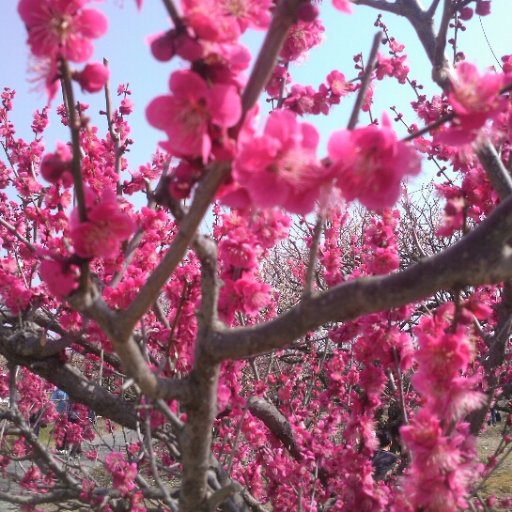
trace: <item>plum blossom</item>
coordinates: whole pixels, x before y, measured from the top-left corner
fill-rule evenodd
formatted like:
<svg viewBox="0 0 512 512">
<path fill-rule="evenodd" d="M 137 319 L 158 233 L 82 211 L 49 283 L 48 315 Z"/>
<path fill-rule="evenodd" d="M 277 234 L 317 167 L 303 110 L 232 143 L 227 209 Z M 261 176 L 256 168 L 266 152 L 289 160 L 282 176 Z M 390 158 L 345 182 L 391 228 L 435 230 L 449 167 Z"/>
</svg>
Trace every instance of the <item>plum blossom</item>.
<svg viewBox="0 0 512 512">
<path fill-rule="evenodd" d="M 70 235 L 76 254 L 84 258 L 101 257 L 107 258 L 116 256 L 122 242 L 128 239 L 135 229 L 135 223 L 127 213 L 120 209 L 116 196 L 112 191 L 107 189 L 103 193 L 101 198 L 95 197 L 92 191 L 88 191 L 89 198 L 87 210 L 87 218 L 86 222 L 80 222 L 77 209 L 73 211 L 70 217 Z"/>
<path fill-rule="evenodd" d="M 308 22 L 299 19 L 291 28 L 281 50 L 280 55 L 284 60 L 295 61 L 306 55 L 308 51 L 314 47 L 319 46 L 322 42 L 325 29 L 320 20 L 314 19 Z"/>
<path fill-rule="evenodd" d="M 490 14 L 491 10 L 491 1 L 489 0 L 477 0 L 476 11 L 475 11 L 477 15 L 481 16 L 485 16 Z"/>
<path fill-rule="evenodd" d="M 91 57 L 93 50 L 91 40 L 101 36 L 107 31 L 107 19 L 103 14 L 95 9 L 83 9 L 88 0 L 20 0 L 18 4 L 18 11 L 27 28 L 28 34 L 28 42 L 35 57 L 55 59 L 59 57 L 76 62 L 84 62 Z"/>
<path fill-rule="evenodd" d="M 61 298 L 67 296 L 78 287 L 78 279 L 79 275 L 78 268 L 75 264 L 65 260 L 49 259 L 44 258 L 41 262 L 39 270 L 40 277 L 46 284 L 50 292 L 57 297 Z"/>
<path fill-rule="evenodd" d="M 352 12 L 350 5 L 351 4 L 350 0 L 333 0 L 333 4 L 334 8 L 342 12 L 349 14 Z"/>
<path fill-rule="evenodd" d="M 192 71 L 176 71 L 171 75 L 169 85 L 172 94 L 154 98 L 147 108 L 146 115 L 149 123 L 156 128 L 165 131 L 170 139 L 161 145 L 173 155 L 184 157 L 202 157 L 205 163 L 212 149 L 212 140 L 209 130 L 210 124 L 226 129 L 235 125 L 239 120 L 241 113 L 241 104 L 240 97 L 235 87 L 231 85 L 217 84 L 209 85 L 201 76 Z"/>
<path fill-rule="evenodd" d="M 372 209 L 378 209 L 393 206 L 399 198 L 401 180 L 406 175 L 416 175 L 420 170 L 420 159 L 414 148 L 398 140 L 388 117 L 384 115 L 382 119 L 382 126 L 378 127 L 374 125 L 353 130 L 342 130 L 332 133 L 328 143 L 328 153 L 332 162 L 331 169 L 337 184 L 346 200 L 358 199 L 365 207 Z"/>
<path fill-rule="evenodd" d="M 298 123 L 295 115 L 288 111 L 274 111 L 269 117 L 262 136 L 247 141 L 241 148 L 235 163 L 235 180 L 246 189 L 254 205 L 263 208 L 282 206 L 289 212 L 303 214 L 312 210 L 319 193 L 321 185 L 325 182 L 325 174 L 317 162 L 315 154 L 319 138 L 318 133 L 314 127 L 307 123 Z"/>
<path fill-rule="evenodd" d="M 129 115 L 133 112 L 134 108 L 134 105 L 132 101 L 128 98 L 124 98 L 121 102 L 119 107 L 119 111 L 121 115 L 125 115 L 123 116 Z"/>
<path fill-rule="evenodd" d="M 268 27 L 270 20 L 270 8 L 273 3 L 269 0 L 261 0 L 257 1 L 247 0 L 183 0 L 182 3 L 186 20 L 199 38 L 218 43 L 227 42 L 234 42 L 249 27 L 262 29 Z"/>
<path fill-rule="evenodd" d="M 61 180 L 65 186 L 71 186 L 72 182 L 71 165 L 73 156 L 69 145 L 59 142 L 58 141 L 56 151 L 52 153 L 48 153 L 43 157 L 40 168 L 42 177 L 47 181 L 51 183 L 55 183 Z"/>
<path fill-rule="evenodd" d="M 451 90 L 448 96 L 448 100 L 457 116 L 449 127 L 436 135 L 434 141 L 454 145 L 462 145 L 472 142 L 477 136 L 479 131 L 488 120 L 496 118 L 503 109 L 506 101 L 500 94 L 500 90 L 504 84 L 504 76 L 491 71 L 480 75 L 476 66 L 468 62 L 460 62 L 451 77 Z"/>
<path fill-rule="evenodd" d="M 105 465 L 107 469 L 112 475 L 113 479 L 112 484 L 123 496 L 131 492 L 135 487 L 135 478 L 137 475 L 137 463 L 128 463 L 122 453 L 118 452 L 107 453 L 105 460 Z"/>
</svg>

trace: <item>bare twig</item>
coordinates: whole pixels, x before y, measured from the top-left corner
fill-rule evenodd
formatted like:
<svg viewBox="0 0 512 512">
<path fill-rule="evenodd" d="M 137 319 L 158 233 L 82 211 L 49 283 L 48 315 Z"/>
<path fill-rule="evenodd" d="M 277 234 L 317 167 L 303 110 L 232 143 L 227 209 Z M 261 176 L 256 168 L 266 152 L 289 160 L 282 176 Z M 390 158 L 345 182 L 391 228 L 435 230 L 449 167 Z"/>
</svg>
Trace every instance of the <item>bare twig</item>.
<svg viewBox="0 0 512 512">
<path fill-rule="evenodd" d="M 380 45 L 382 37 L 382 32 L 379 31 L 375 34 L 368 59 L 367 65 L 361 80 L 361 84 L 358 93 L 347 127 L 350 130 L 354 129 L 357 124 L 359 113 L 369 85 L 370 85 L 372 73 L 374 69 L 377 56 L 378 49 Z"/>
</svg>

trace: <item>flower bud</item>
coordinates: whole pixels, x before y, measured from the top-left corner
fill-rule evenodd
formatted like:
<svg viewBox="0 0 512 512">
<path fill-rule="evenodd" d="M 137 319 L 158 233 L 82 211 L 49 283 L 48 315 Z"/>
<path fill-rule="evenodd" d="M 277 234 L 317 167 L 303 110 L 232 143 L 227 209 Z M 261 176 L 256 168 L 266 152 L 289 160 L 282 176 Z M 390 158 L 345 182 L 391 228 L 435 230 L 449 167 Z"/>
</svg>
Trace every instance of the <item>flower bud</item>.
<svg viewBox="0 0 512 512">
<path fill-rule="evenodd" d="M 86 65 L 84 69 L 80 72 L 75 72 L 73 77 L 81 86 L 82 90 L 92 93 L 100 91 L 109 79 L 109 71 L 107 67 L 100 63 L 92 63 Z"/>
</svg>

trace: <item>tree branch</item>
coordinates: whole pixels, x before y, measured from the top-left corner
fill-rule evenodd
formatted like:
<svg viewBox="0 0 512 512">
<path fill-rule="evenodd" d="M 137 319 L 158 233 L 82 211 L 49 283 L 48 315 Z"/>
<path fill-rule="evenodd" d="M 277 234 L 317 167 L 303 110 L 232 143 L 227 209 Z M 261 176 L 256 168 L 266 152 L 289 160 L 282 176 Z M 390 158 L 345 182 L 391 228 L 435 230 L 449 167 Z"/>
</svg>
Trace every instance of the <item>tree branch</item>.
<svg viewBox="0 0 512 512">
<path fill-rule="evenodd" d="M 369 85 L 370 85 L 372 73 L 376 62 L 378 50 L 382 39 L 382 32 L 380 31 L 375 34 L 372 44 L 366 68 L 363 74 L 360 87 L 358 93 L 347 128 L 349 130 L 354 129 L 357 123 L 360 110 Z"/>
<path fill-rule="evenodd" d="M 488 139 L 485 142 L 477 145 L 476 153 L 490 180 L 494 188 L 502 200 L 512 194 L 512 179 L 508 171 L 504 165 L 493 144 Z"/>
<path fill-rule="evenodd" d="M 286 39 L 289 29 L 296 21 L 296 15 L 298 7 L 302 0 L 280 0 L 274 12 L 274 15 L 261 49 L 254 65 L 253 71 L 248 81 L 242 96 L 243 115 L 238 125 L 237 131 L 243 123 L 246 113 L 255 105 L 262 90 L 269 80 L 274 69 L 280 51 Z"/>
<path fill-rule="evenodd" d="M 476 228 L 458 242 L 444 251 L 398 273 L 384 276 L 361 278 L 346 282 L 316 296 L 302 301 L 282 316 L 254 327 L 220 330 L 211 334 L 211 341 L 207 348 L 217 361 L 246 358 L 260 353 L 284 347 L 307 332 L 329 322 L 350 320 L 365 314 L 389 309 L 424 299 L 440 290 L 491 283 L 498 283 L 512 277 L 512 248 L 508 245 L 512 231 L 512 197 L 497 207 L 495 211 Z"/>
<path fill-rule="evenodd" d="M 254 396 L 249 399 L 248 405 L 250 413 L 263 422 L 268 429 L 280 440 L 294 458 L 298 461 L 302 460 L 302 454 L 296 442 L 291 425 L 285 416 L 271 403 L 259 397 Z"/>
<path fill-rule="evenodd" d="M 378 10 L 383 11 L 389 12 L 400 15 L 401 13 L 401 7 L 399 2 L 397 1 L 390 3 L 384 0 L 351 0 L 355 5 L 359 5 L 371 7 Z"/>
<path fill-rule="evenodd" d="M 450 21 L 453 14 L 452 7 L 452 0 L 445 0 L 441 22 L 435 41 L 435 50 L 432 62 L 433 68 L 433 76 L 438 76 L 443 84 L 447 78 L 446 75 L 446 69 L 448 66 L 448 62 L 445 56 L 445 51 L 447 39 L 447 33 Z"/>
<path fill-rule="evenodd" d="M 185 254 L 196 234 L 197 229 L 205 214 L 219 186 L 223 182 L 230 170 L 230 164 L 223 162 L 215 162 L 207 172 L 206 177 L 199 185 L 187 215 L 181 221 L 179 231 L 171 246 L 162 260 L 152 273 L 131 304 L 121 315 L 121 321 L 123 328 L 123 337 L 127 338 L 139 320 L 155 301 L 162 288 Z"/>
</svg>

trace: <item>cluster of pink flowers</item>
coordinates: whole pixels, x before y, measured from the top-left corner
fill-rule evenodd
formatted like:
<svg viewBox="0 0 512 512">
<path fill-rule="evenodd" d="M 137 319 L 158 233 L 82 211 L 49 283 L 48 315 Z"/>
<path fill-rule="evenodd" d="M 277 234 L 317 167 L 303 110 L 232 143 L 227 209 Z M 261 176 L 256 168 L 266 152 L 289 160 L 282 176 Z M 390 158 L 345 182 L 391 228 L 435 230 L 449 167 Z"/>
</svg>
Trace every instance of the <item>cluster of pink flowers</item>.
<svg viewBox="0 0 512 512">
<path fill-rule="evenodd" d="M 456 145 L 468 144 L 475 139 L 488 120 L 495 119 L 504 108 L 506 100 L 499 92 L 505 83 L 505 76 L 499 73 L 488 72 L 482 75 L 478 72 L 476 66 L 468 62 L 462 62 L 457 65 L 451 79 L 451 90 L 448 96 L 448 100 L 456 116 L 449 127 L 436 134 L 435 142 Z"/>
<path fill-rule="evenodd" d="M 58 142 L 56 152 L 46 154 L 41 161 L 41 176 L 47 181 L 51 183 L 55 183 L 61 180 L 64 186 L 68 187 L 72 185 L 73 181 L 71 173 L 71 165 L 73 157 L 71 149 L 69 145 Z"/>
<path fill-rule="evenodd" d="M 107 189 L 103 193 L 101 197 L 96 196 L 92 191 L 88 191 L 86 200 L 88 204 L 87 211 L 87 217 L 85 221 L 80 221 L 78 209 L 74 210 L 70 217 L 70 235 L 76 254 L 83 258 L 92 258 L 96 257 L 111 258 L 116 256 L 122 242 L 128 239 L 135 229 L 135 224 L 128 213 L 120 209 L 117 197 L 111 190 Z"/>
<path fill-rule="evenodd" d="M 340 72 L 335 70 L 327 75 L 326 82 L 321 84 L 317 91 L 310 86 L 293 85 L 288 95 L 284 101 L 284 107 L 301 115 L 308 114 L 322 114 L 327 115 L 331 107 L 340 103 L 341 99 L 355 89 L 354 85 L 346 80 L 344 75 Z M 267 86 L 267 91 L 271 91 Z"/>
<path fill-rule="evenodd" d="M 105 467 L 111 474 L 113 479 L 112 483 L 113 487 L 119 491 L 122 496 L 126 496 L 135 488 L 135 484 L 134 480 L 137 475 L 137 464 L 128 462 L 123 454 L 119 452 L 113 452 L 106 455 L 105 460 Z"/>
<path fill-rule="evenodd" d="M 254 215 L 250 223 L 236 211 L 222 216 L 222 227 L 215 228 L 214 233 L 219 240 L 219 259 L 221 263 L 221 277 L 223 281 L 219 299 L 219 311 L 224 321 L 232 323 L 237 312 L 243 312 L 249 319 L 254 319 L 265 309 L 271 308 L 272 300 L 271 286 L 262 282 L 257 261 L 264 255 L 280 240 L 287 236 L 290 218 L 276 210 L 268 209 Z"/>
<path fill-rule="evenodd" d="M 469 366 L 474 357 L 474 348 L 469 337 L 474 316 L 485 319 L 490 313 L 488 308 L 476 308 L 468 302 L 468 314 L 454 313 L 449 304 L 439 308 L 432 317 L 423 317 L 415 331 L 419 346 L 415 358 L 419 368 L 411 380 L 423 399 L 423 404 L 410 425 L 402 427 L 401 436 L 410 451 L 412 460 L 409 473 L 405 479 L 406 499 L 411 509 L 406 506 L 403 510 L 414 510 L 418 509 L 455 511 L 466 506 L 465 496 L 469 487 L 478 474 L 474 461 L 475 451 L 474 440 L 468 431 L 468 424 L 460 421 L 470 412 L 480 407 L 484 401 L 484 395 L 476 390 L 477 378 L 468 376 Z"/>
<path fill-rule="evenodd" d="M 334 132 L 329 139 L 328 148 L 329 157 L 331 161 L 331 171 L 336 182 L 341 189 L 345 198 L 350 201 L 357 198 L 363 205 L 371 209 L 375 209 L 393 206 L 399 197 L 402 178 L 407 175 L 417 175 L 420 170 L 420 158 L 412 147 L 398 140 L 388 117 L 384 115 L 382 119 L 382 126 L 378 127 L 374 125 L 349 131 L 345 130 Z"/>
<path fill-rule="evenodd" d="M 87 321 L 60 301 L 79 287 L 80 267 L 87 265 L 101 284 L 103 299 L 113 310 L 126 309 L 181 229 L 164 207 L 165 192 L 179 200 L 187 198 L 215 160 L 232 163 L 232 171 L 216 196 L 232 210 L 214 204 L 213 237 L 218 248 L 219 318 L 228 325 L 247 326 L 271 318 L 299 300 L 307 271 L 307 253 L 313 242 L 313 222 L 302 216 L 292 228 L 300 235 L 289 253 L 271 252 L 290 235 L 291 219 L 286 212 L 305 216 L 318 206 L 326 224 L 319 245 L 315 286 L 322 290 L 362 276 L 387 274 L 399 269 L 399 212 L 390 208 L 398 201 L 403 180 L 420 172 L 420 158 L 414 146 L 399 140 L 386 115 L 381 123 L 333 133 L 328 143 L 328 159 L 318 160 L 319 134 L 313 125 L 299 120 L 298 116 L 325 113 L 359 86 L 335 69 L 317 89 L 292 83 L 288 63 L 299 60 L 321 42 L 324 30 L 313 2 L 303 1 L 267 88 L 275 107 L 260 135 L 255 131 L 255 110 L 243 113 L 241 96 L 251 55 L 238 41 L 247 28 L 267 29 L 274 4 L 271 0 L 182 0 L 182 24 L 151 39 L 151 51 L 159 61 L 176 56 L 189 61 L 190 68 L 171 73 L 168 93 L 154 99 L 146 109 L 147 120 L 169 138 L 148 163 L 131 172 L 124 155 L 132 143 L 126 117 L 134 111 L 127 86 L 119 86 L 120 103 L 109 120 L 113 129 L 103 137 L 83 116 L 79 136 L 81 177 L 85 186 L 85 214 L 75 207 L 70 216 L 73 154 L 70 146 L 59 142 L 53 152 L 45 152 L 41 139 L 48 122 L 46 109 L 36 113 L 31 127 L 36 137 L 30 144 L 16 138 L 7 116 L 14 93 L 4 90 L 0 112 L 0 135 L 11 165 L 0 164 L 0 215 L 13 229 L 1 225 L 0 293 L 4 305 L 23 318 L 43 304 L 46 311 L 55 311 L 59 329 L 82 335 L 95 349 L 111 355 L 112 344 L 96 323 Z M 492 292 L 480 293 L 455 307 L 442 306 L 429 318 L 414 304 L 329 326 L 303 336 L 292 347 L 267 359 L 223 362 L 217 396 L 220 413 L 215 422 L 214 452 L 221 464 L 230 459 L 230 475 L 244 483 L 256 497 L 277 510 L 338 510 L 449 511 L 466 507 L 466 496 L 478 471 L 472 439 L 462 418 L 483 404 L 475 350 L 482 339 L 473 327 L 476 318 L 488 334 L 495 326 Z M 422 137 L 414 144 L 429 156 L 449 161 L 462 179 L 438 188 L 447 200 L 444 223 L 437 234 L 447 236 L 466 227 L 466 218 L 478 223 L 495 205 L 498 199 L 480 166 L 446 145 L 472 141 L 484 127 L 492 125 L 506 161 L 512 151 L 505 135 L 512 133 L 512 118 L 500 94 L 506 75 L 478 73 L 470 63 L 457 66 L 448 97 L 418 98 L 415 108 L 427 123 L 452 109 L 456 118 L 431 141 Z M 163 287 L 159 303 L 143 317 L 144 350 L 151 368 L 164 378 L 184 375 L 192 369 L 198 328 L 197 311 L 202 299 L 201 264 L 196 253 L 189 251 Z M 92 50 L 92 41 L 107 29 L 104 17 L 84 0 L 20 0 L 18 9 L 29 29 L 29 42 L 35 56 L 49 63 L 48 85 L 54 88 L 60 61 L 86 62 Z M 411 456 L 409 468 L 396 487 L 394 477 L 377 483 L 372 465 L 380 412 L 400 402 L 401 436 Z M 135 461 L 142 448 L 135 444 L 127 447 L 127 454 L 111 453 L 104 458 L 115 488 L 133 511 L 146 509 L 136 476 L 145 466 Z M 296 446 L 281 442 L 246 405 L 247 396 L 262 397 L 272 403 L 286 418 Z M 392 77 L 403 83 L 409 80 L 403 45 L 388 37 L 390 57 L 380 55 L 371 80 Z M 33 406 L 46 407 L 43 382 L 24 369 L 18 379 L 20 413 L 29 418 Z M 99 92 L 108 78 L 108 68 L 91 62 L 71 75 L 85 92 Z M 54 437 L 79 442 L 93 431 L 61 418 L 55 425 Z M 35 467 L 27 471 L 20 485 L 35 490 L 52 487 Z M 353 212 L 344 203 L 356 200 L 373 212 L 363 212 L 363 227 L 356 232 L 348 222 Z M 148 205 L 133 213 L 120 195 L 148 193 Z M 137 247 L 125 261 L 119 253 L 138 225 Z M 118 386 L 119 370 L 105 356 L 100 370 Z M 99 506 L 92 482 L 85 480 L 81 498 Z M 27 457 L 29 445 L 19 440 L 10 446 L 13 456 Z M 148 412 L 152 428 L 160 428 L 166 420 L 160 411 Z M 84 376 L 93 378 L 98 361 L 84 358 Z M 148 187 L 170 169 L 157 193 L 158 205 Z M 155 449 L 157 464 L 172 465 L 172 456 Z M 350 13 L 351 0 L 332 0 L 336 9 Z M 487 14 L 491 2 L 475 0 L 477 14 Z M 10 200 L 6 190 L 14 185 L 24 207 Z M 7 395 L 9 382 L 0 371 L 0 393 Z M 362 110 L 370 110 L 373 88 L 370 84 Z M 512 57 L 504 58 L 504 74 L 512 71 Z M 280 276 L 270 284 L 263 277 L 274 270 Z M 49 407 L 43 419 L 55 420 L 55 408 Z M 63 124 L 68 124 L 66 106 L 59 107 Z M 356 70 L 363 72 L 363 58 L 356 55 Z M 89 106 L 78 101 L 76 110 L 83 115 Z M 43 283 L 29 284 L 38 271 Z M 180 416 L 179 406 L 173 401 L 170 409 Z M 402 383 L 412 375 L 412 390 Z M 32 236 L 27 243 L 14 235 Z M 10 463 L 0 457 L 1 470 Z M 467 6 L 459 14 L 468 17 Z"/>
</svg>

